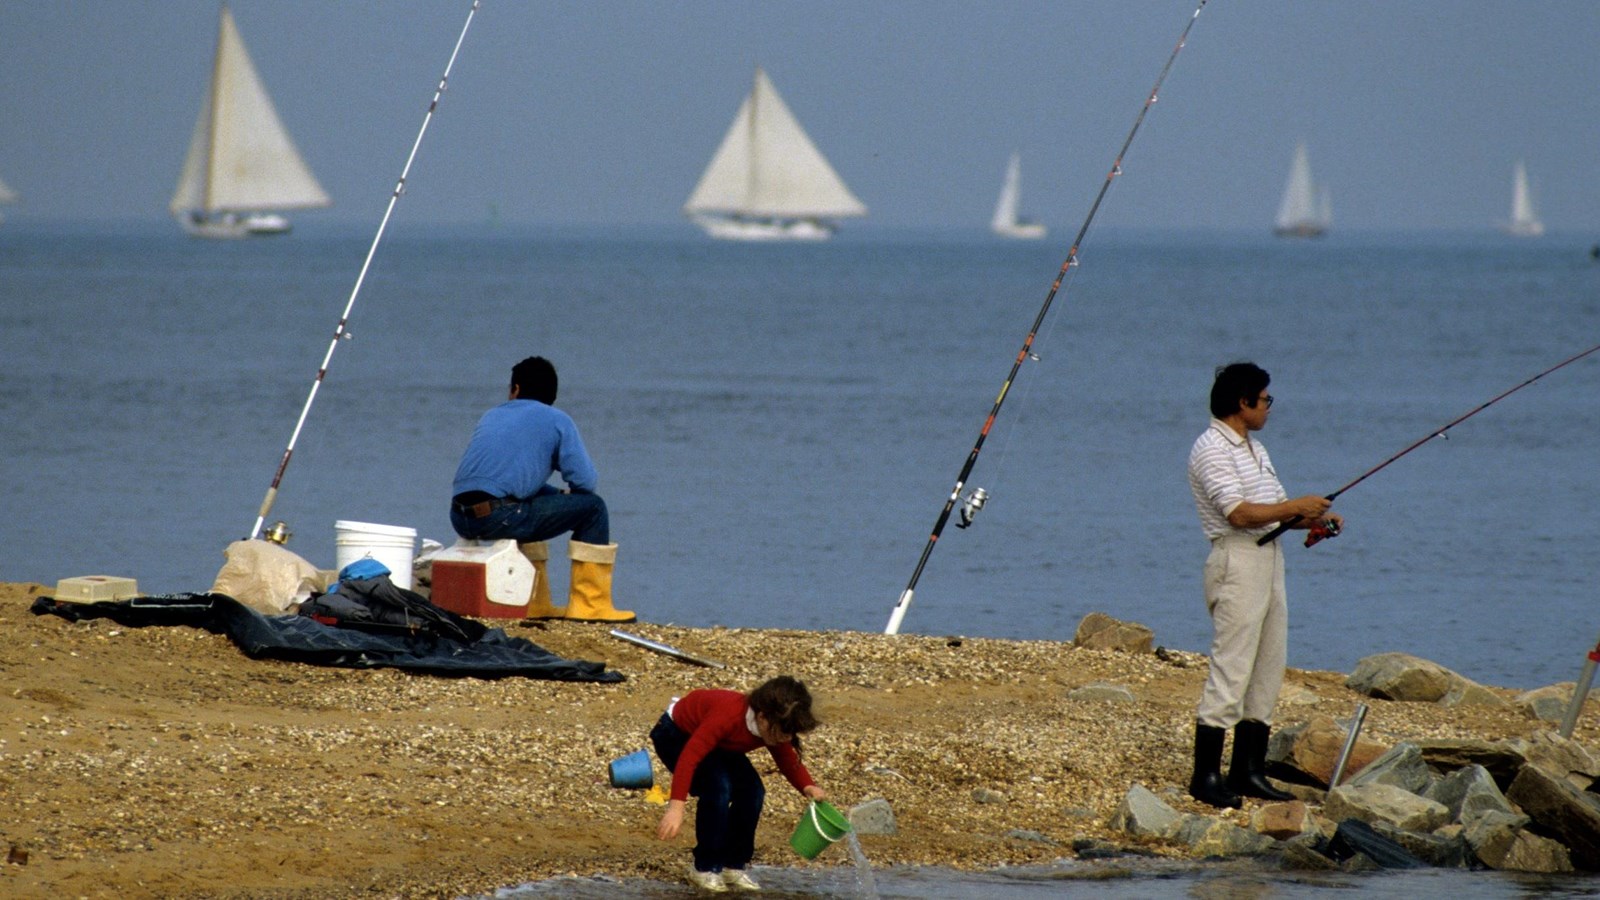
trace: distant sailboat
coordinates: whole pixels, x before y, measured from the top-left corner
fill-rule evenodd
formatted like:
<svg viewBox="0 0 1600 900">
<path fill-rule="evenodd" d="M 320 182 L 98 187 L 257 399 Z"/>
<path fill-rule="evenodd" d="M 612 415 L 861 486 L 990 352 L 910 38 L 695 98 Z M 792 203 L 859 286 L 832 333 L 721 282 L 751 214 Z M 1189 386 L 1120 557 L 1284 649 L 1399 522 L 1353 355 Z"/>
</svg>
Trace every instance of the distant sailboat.
<svg viewBox="0 0 1600 900">
<path fill-rule="evenodd" d="M 3 205 L 15 203 L 20 199 L 18 195 L 2 181 L 0 181 L 0 205 Z M 0 222 L 3 222 L 3 216 L 0 216 Z"/>
<path fill-rule="evenodd" d="M 1301 141 L 1296 148 L 1290 172 L 1275 223 L 1274 234 L 1283 237 L 1308 238 L 1322 236 L 1331 224 L 1331 201 L 1326 187 L 1321 188 L 1320 195 L 1312 179 L 1306 145 Z"/>
<path fill-rule="evenodd" d="M 291 227 L 287 218 L 273 211 L 328 206 L 331 202 L 300 155 L 282 123 L 252 63 L 229 10 L 224 5 L 210 80 L 199 112 L 178 184 L 168 208 L 191 235 L 212 238 L 232 238 L 286 233 Z"/>
<path fill-rule="evenodd" d="M 714 238 L 740 240 L 824 240 L 836 231 L 833 219 L 866 215 L 867 209 L 848 189 L 783 102 L 767 75 L 758 66 L 752 90 L 740 107 L 732 124 L 682 210 Z"/>
<path fill-rule="evenodd" d="M 994 233 L 1004 237 L 1018 239 L 1040 239 L 1046 235 L 1047 230 L 1044 224 L 1019 218 L 1020 190 L 1021 185 L 1020 156 L 1014 151 L 1010 158 L 1005 177 L 990 226 Z"/>
<path fill-rule="evenodd" d="M 1513 194 L 1510 220 L 1504 228 L 1508 234 L 1521 237 L 1537 237 L 1544 234 L 1546 228 L 1535 212 L 1527 175 L 1523 162 L 1519 160 L 1515 163 L 1513 177 Z"/>
</svg>

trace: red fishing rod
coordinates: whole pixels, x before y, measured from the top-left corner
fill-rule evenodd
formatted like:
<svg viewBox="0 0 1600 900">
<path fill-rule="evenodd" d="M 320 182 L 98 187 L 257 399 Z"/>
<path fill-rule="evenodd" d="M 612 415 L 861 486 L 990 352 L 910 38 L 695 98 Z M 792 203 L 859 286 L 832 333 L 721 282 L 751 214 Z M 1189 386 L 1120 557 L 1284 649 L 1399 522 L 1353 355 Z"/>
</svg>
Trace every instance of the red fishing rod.
<svg viewBox="0 0 1600 900">
<path fill-rule="evenodd" d="M 1436 437 L 1444 437 L 1450 429 L 1510 395 L 1536 382 L 1545 376 L 1600 350 L 1599 344 L 1564 360 L 1489 400 L 1422 438 L 1379 464 L 1344 486 L 1325 496 L 1330 502 L 1374 474 Z M 1326 537 L 1336 536 L 1339 532 L 1325 523 L 1319 523 L 1313 526 L 1304 543 L 1308 548 Z M 1297 515 L 1286 520 L 1272 531 L 1258 539 L 1257 544 L 1264 546 L 1304 519 Z"/>
<path fill-rule="evenodd" d="M 1077 254 L 1093 220 L 1114 179 L 1122 174 L 1122 162 L 1150 107 L 1157 102 L 1160 89 L 1185 44 L 1191 29 L 1208 0 L 1200 0 L 1134 122 L 1091 206 L 1015 360 L 971 451 L 939 516 L 909 581 L 893 609 L 884 633 L 897 634 L 904 616 L 913 598 L 915 588 L 931 554 L 957 502 L 963 503 L 958 527 L 966 528 L 989 495 L 981 488 L 976 488 L 963 500 L 961 493 L 987 437 L 1023 363 L 1031 357 L 1032 344 L 1064 280 L 1078 264 Z"/>
</svg>

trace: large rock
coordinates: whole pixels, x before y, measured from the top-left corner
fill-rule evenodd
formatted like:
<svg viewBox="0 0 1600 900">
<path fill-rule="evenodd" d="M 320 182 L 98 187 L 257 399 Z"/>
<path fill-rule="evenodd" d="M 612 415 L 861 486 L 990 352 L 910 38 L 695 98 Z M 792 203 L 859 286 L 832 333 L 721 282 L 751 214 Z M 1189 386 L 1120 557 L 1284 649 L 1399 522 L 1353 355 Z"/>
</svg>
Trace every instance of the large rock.
<svg viewBox="0 0 1600 900">
<path fill-rule="evenodd" d="M 1150 653 L 1153 645 L 1153 630 L 1141 624 L 1121 621 L 1103 613 L 1095 612 L 1087 615 L 1079 623 L 1074 640 L 1074 646 L 1086 649 L 1107 649 L 1138 653 Z"/>
<path fill-rule="evenodd" d="M 1581 744 L 1554 731 L 1542 730 L 1532 733 L 1525 741 L 1515 741 L 1524 754 L 1528 762 L 1555 774 L 1561 775 L 1581 789 L 1589 786 L 1600 773 L 1600 764 Z"/>
<path fill-rule="evenodd" d="M 1301 871 L 1324 871 L 1338 868 L 1338 863 L 1323 852 L 1327 839 L 1320 834 L 1307 834 L 1287 839 L 1281 846 L 1280 868 Z"/>
<path fill-rule="evenodd" d="M 1251 827 L 1256 831 L 1278 840 L 1285 840 L 1300 835 L 1318 831 L 1317 821 L 1307 804 L 1298 800 L 1269 803 L 1255 809 L 1251 815 Z"/>
<path fill-rule="evenodd" d="M 1369 784 L 1358 786 L 1344 785 L 1331 790 L 1323 809 L 1323 816 L 1336 821 L 1353 818 L 1368 824 L 1384 822 L 1409 831 L 1429 832 L 1450 821 L 1449 810 L 1441 804 L 1389 784 Z"/>
<path fill-rule="evenodd" d="M 1465 830 L 1466 838 L 1480 862 L 1490 868 L 1500 870 L 1550 873 L 1574 871 L 1567 848 L 1555 841 L 1532 834 L 1520 826 L 1527 821 L 1527 816 L 1511 816 L 1491 812 L 1477 817 Z"/>
<path fill-rule="evenodd" d="M 1349 732 L 1328 716 L 1318 714 L 1306 723 L 1275 731 L 1269 739 L 1268 760 L 1294 769 L 1320 784 L 1328 785 Z M 1359 738 L 1346 764 L 1344 777 L 1348 779 L 1387 751 L 1387 746 L 1366 738 Z"/>
<path fill-rule="evenodd" d="M 1513 703 L 1531 717 L 1547 722 L 1558 723 L 1563 720 L 1577 686 L 1574 681 L 1546 686 L 1516 695 Z"/>
<path fill-rule="evenodd" d="M 854 831 L 859 834 L 878 835 L 894 835 L 898 833 L 896 819 L 891 805 L 887 799 L 875 798 L 852 807 L 848 813 L 848 818 Z"/>
<path fill-rule="evenodd" d="M 1531 820 L 1528 816 L 1495 811 L 1487 811 L 1468 819 L 1462 833 L 1474 855 L 1487 865 L 1493 866 L 1492 860 L 1500 860 L 1509 854 L 1516 837 Z"/>
<path fill-rule="evenodd" d="M 1209 819 L 1205 828 L 1188 842 L 1191 855 L 1203 858 L 1254 855 L 1265 852 L 1276 845 L 1276 840 L 1266 835 L 1241 827 L 1223 819 Z"/>
<path fill-rule="evenodd" d="M 1179 813 L 1142 785 L 1136 783 L 1128 791 L 1109 823 L 1109 827 L 1135 835 L 1149 837 L 1168 837 L 1182 821 Z"/>
<path fill-rule="evenodd" d="M 1367 784 L 1389 784 L 1415 794 L 1423 794 L 1433 781 L 1433 776 L 1417 745 L 1403 741 L 1359 770 L 1356 774 L 1344 782 L 1348 786 L 1357 786 Z"/>
<path fill-rule="evenodd" d="M 1460 677 L 1449 669 L 1427 660 L 1407 654 L 1391 652 L 1366 657 L 1358 661 L 1356 668 L 1346 679 L 1345 686 L 1364 694 L 1381 699 L 1414 702 L 1437 702 L 1447 695 Z"/>
<path fill-rule="evenodd" d="M 1571 862 L 1580 868 L 1588 870 L 1600 870 L 1600 796 L 1580 790 L 1569 781 L 1536 765 L 1528 765 L 1520 772 L 1507 793 L 1507 799 L 1516 804 L 1543 829 L 1559 838 L 1571 851 Z"/>
<path fill-rule="evenodd" d="M 1426 762 L 1435 769 L 1448 772 L 1472 765 L 1479 765 L 1487 770 L 1502 790 L 1508 787 L 1527 760 L 1525 754 L 1526 742 L 1488 741 L 1469 739 L 1423 739 L 1415 741 Z"/>
<path fill-rule="evenodd" d="M 1397 844 L 1410 854 L 1432 866 L 1444 868 L 1462 868 L 1467 866 L 1471 858 L 1471 850 L 1459 828 L 1452 826 L 1452 830 L 1442 829 L 1433 833 L 1421 833 L 1404 830 L 1383 822 L 1376 822 L 1371 826 L 1377 834 Z"/>
<path fill-rule="evenodd" d="M 1513 810 L 1491 775 L 1483 766 L 1474 764 L 1457 770 L 1430 787 L 1426 792 L 1425 796 L 1449 808 L 1453 822 L 1464 822 L 1477 815 L 1490 810 L 1512 814 Z"/>
<path fill-rule="evenodd" d="M 1462 676 L 1456 675 L 1455 680 L 1450 689 L 1438 702 L 1440 706 L 1451 708 L 1472 706 L 1483 707 L 1505 707 L 1511 705 L 1506 700 L 1488 688 Z"/>
</svg>

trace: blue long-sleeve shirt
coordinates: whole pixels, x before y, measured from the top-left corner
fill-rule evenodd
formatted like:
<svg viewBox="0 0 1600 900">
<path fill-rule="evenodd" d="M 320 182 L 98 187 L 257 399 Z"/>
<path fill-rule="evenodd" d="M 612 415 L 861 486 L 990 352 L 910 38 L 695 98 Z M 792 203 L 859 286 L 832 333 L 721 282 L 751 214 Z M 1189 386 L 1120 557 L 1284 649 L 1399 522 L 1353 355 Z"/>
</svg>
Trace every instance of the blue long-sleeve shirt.
<svg viewBox="0 0 1600 900">
<path fill-rule="evenodd" d="M 535 400 L 514 399 L 488 410 L 479 420 L 454 476 L 453 494 L 479 490 L 498 497 L 530 498 L 546 487 L 551 475 L 558 470 L 569 487 L 578 492 L 596 493 L 598 476 L 573 420 L 562 411 Z"/>
</svg>

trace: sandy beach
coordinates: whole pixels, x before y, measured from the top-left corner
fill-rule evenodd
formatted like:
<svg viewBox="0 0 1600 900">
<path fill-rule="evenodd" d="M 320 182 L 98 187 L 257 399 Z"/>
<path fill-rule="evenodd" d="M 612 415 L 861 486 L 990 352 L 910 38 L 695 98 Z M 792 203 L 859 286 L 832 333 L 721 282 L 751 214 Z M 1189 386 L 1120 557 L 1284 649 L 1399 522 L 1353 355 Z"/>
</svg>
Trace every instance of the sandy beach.
<svg viewBox="0 0 1600 900">
<path fill-rule="evenodd" d="M 774 674 L 791 673 L 811 686 L 826 724 L 806 740 L 806 763 L 841 809 L 878 797 L 892 803 L 899 834 L 861 838 L 874 864 L 928 864 L 970 869 L 1068 859 L 1080 836 L 1130 843 L 1106 824 L 1131 783 L 1159 789 L 1187 783 L 1195 702 L 1207 668 L 1198 652 L 1129 653 L 1078 649 L 1060 642 L 632 625 L 630 631 L 727 666 L 700 668 L 611 638 L 603 625 L 507 623 L 510 631 L 568 657 L 603 661 L 628 677 L 620 684 L 573 684 L 523 679 L 455 679 L 250 660 L 225 637 L 190 628 L 127 628 L 105 620 L 74 623 L 28 611 L 46 585 L 0 583 L 0 672 L 7 701 L 0 729 L 0 851 L 0 894 L 17 897 L 453 897 L 568 873 L 680 879 L 693 835 L 665 844 L 652 836 L 662 807 L 606 783 L 607 762 L 647 745 L 646 732 L 671 697 L 702 686 L 748 688 Z M 1371 701 L 1344 687 L 1344 673 L 1290 670 L 1277 721 L 1290 725 L 1320 713 L 1342 719 L 1364 700 L 1372 705 L 1363 734 L 1386 743 L 1422 737 L 1505 738 L 1549 727 L 1517 709 Z M 758 753 L 770 789 L 755 863 L 766 866 L 848 865 L 848 855 L 834 850 L 808 863 L 790 851 L 786 838 L 804 803 Z M 1135 702 L 1069 701 L 1069 691 L 1095 682 L 1125 685 Z M 1574 738 L 1600 748 L 1596 716 L 1584 715 Z M 1186 812 L 1214 813 L 1181 795 L 1173 802 Z M 1156 843 L 1147 850 L 1181 857 L 1182 848 Z"/>
</svg>

